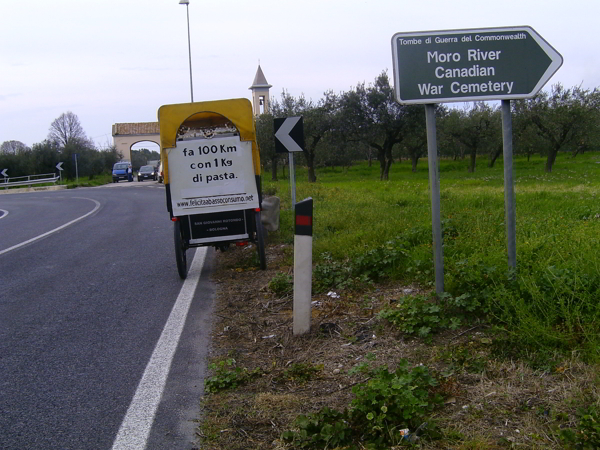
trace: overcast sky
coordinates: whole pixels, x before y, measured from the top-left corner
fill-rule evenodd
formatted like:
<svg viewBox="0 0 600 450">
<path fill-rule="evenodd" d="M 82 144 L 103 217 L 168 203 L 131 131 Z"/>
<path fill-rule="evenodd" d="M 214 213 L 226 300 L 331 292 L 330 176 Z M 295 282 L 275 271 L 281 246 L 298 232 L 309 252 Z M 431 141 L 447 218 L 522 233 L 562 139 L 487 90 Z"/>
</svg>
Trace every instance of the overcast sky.
<svg viewBox="0 0 600 450">
<path fill-rule="evenodd" d="M 283 89 L 295 96 L 302 94 L 317 101 L 327 89 L 342 93 L 362 82 L 370 83 L 385 69 L 392 75 L 391 37 L 399 32 L 530 25 L 564 57 L 564 64 L 546 86 L 559 82 L 568 87 L 582 84 L 586 89 L 600 86 L 599 18 L 600 0 L 511 0 L 495 1 L 473 0 L 368 0 L 189 0 L 194 99 L 198 101 L 245 97 L 250 98 L 250 90 L 259 62 L 267 80 L 272 85 L 271 96 L 279 98 Z M 0 0 L 0 141 L 17 140 L 30 146 L 46 139 L 51 121 L 69 110 L 77 115 L 87 135 L 101 148 L 112 145 L 111 125 L 115 123 L 156 121 L 160 105 L 188 102 L 190 98 L 186 7 L 172 0 Z"/>
</svg>

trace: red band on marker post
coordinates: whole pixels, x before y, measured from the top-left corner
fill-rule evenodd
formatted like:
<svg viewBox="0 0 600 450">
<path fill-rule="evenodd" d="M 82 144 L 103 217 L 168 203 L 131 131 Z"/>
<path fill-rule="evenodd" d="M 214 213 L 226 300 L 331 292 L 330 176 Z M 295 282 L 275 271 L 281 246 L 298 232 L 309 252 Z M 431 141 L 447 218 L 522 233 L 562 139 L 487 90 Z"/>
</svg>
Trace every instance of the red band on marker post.
<svg viewBox="0 0 600 450">
<path fill-rule="evenodd" d="M 305 226 L 312 226 L 312 217 L 308 216 L 304 216 L 298 215 L 296 217 L 296 225 Z"/>
<path fill-rule="evenodd" d="M 295 234 L 298 235 L 312 236 L 313 214 L 313 198 L 308 198 L 300 202 L 296 203 L 295 208 Z"/>
</svg>

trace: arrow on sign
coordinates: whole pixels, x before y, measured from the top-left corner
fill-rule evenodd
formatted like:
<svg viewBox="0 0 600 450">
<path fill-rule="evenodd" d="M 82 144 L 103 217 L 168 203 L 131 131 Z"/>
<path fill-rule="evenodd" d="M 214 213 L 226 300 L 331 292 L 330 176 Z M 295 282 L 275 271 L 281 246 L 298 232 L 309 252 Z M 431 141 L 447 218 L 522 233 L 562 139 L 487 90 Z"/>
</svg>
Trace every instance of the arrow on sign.
<svg viewBox="0 0 600 450">
<path fill-rule="evenodd" d="M 7 169 L 3 169 L 1 173 L 0 171 L 0 174 L 4 177 L 8 177 L 7 173 Z"/>
<path fill-rule="evenodd" d="M 280 119 L 274 119 L 274 123 L 276 151 L 277 153 L 298 152 L 302 152 L 304 145 L 303 120 L 302 116 L 291 117 Z"/>
<path fill-rule="evenodd" d="M 63 162 L 59 162 L 56 166 L 56 170 L 57 169 L 61 171 L 64 170 L 62 167 Z"/>
</svg>

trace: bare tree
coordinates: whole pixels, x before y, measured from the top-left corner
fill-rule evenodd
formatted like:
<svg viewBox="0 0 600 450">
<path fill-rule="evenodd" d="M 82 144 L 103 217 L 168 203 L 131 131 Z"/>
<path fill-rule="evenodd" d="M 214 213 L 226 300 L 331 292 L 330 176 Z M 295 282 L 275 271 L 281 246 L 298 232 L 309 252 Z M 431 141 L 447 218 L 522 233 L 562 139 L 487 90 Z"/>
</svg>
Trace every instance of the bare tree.
<svg viewBox="0 0 600 450">
<path fill-rule="evenodd" d="M 0 149 L 0 154 L 12 154 L 16 155 L 25 151 L 29 149 L 24 143 L 14 140 L 6 141 L 1 144 Z"/>
<path fill-rule="evenodd" d="M 62 114 L 56 119 L 52 123 L 49 130 L 48 139 L 63 148 L 68 146 L 71 144 L 87 142 L 88 140 L 77 116 L 70 111 Z"/>
</svg>

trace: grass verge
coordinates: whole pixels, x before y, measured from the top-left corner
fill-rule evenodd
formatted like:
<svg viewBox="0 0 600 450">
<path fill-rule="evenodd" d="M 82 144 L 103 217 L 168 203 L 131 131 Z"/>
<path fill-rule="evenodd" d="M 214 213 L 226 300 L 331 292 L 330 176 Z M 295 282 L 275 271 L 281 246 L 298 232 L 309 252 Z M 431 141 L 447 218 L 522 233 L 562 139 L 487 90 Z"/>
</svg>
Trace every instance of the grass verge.
<svg viewBox="0 0 600 450">
<path fill-rule="evenodd" d="M 296 338 L 291 332 L 292 219 L 286 181 L 264 183 L 282 197 L 281 231 L 269 235 L 269 271 L 256 271 L 252 249 L 238 249 L 219 255 L 216 279 L 220 286 L 214 338 L 214 383 L 229 387 L 211 392 L 204 398 L 205 418 L 198 430 L 200 449 L 265 448 L 393 448 L 412 445 L 421 448 L 597 448 L 599 444 L 598 311 L 600 211 L 598 155 L 589 154 L 584 158 L 559 160 L 552 174 L 537 174 L 523 159 L 515 162 L 517 209 L 517 273 L 508 272 L 505 254 L 501 166 L 491 169 L 479 164 L 477 174 L 468 174 L 456 163 L 440 164 L 443 218 L 446 296 L 432 297 L 431 232 L 426 168 L 414 175 L 406 165 L 394 165 L 389 183 L 376 182 L 376 169 L 361 165 L 347 170 L 322 170 L 317 184 L 298 183 L 297 199 L 312 196 L 315 202 L 313 325 L 310 334 Z"/>
</svg>

